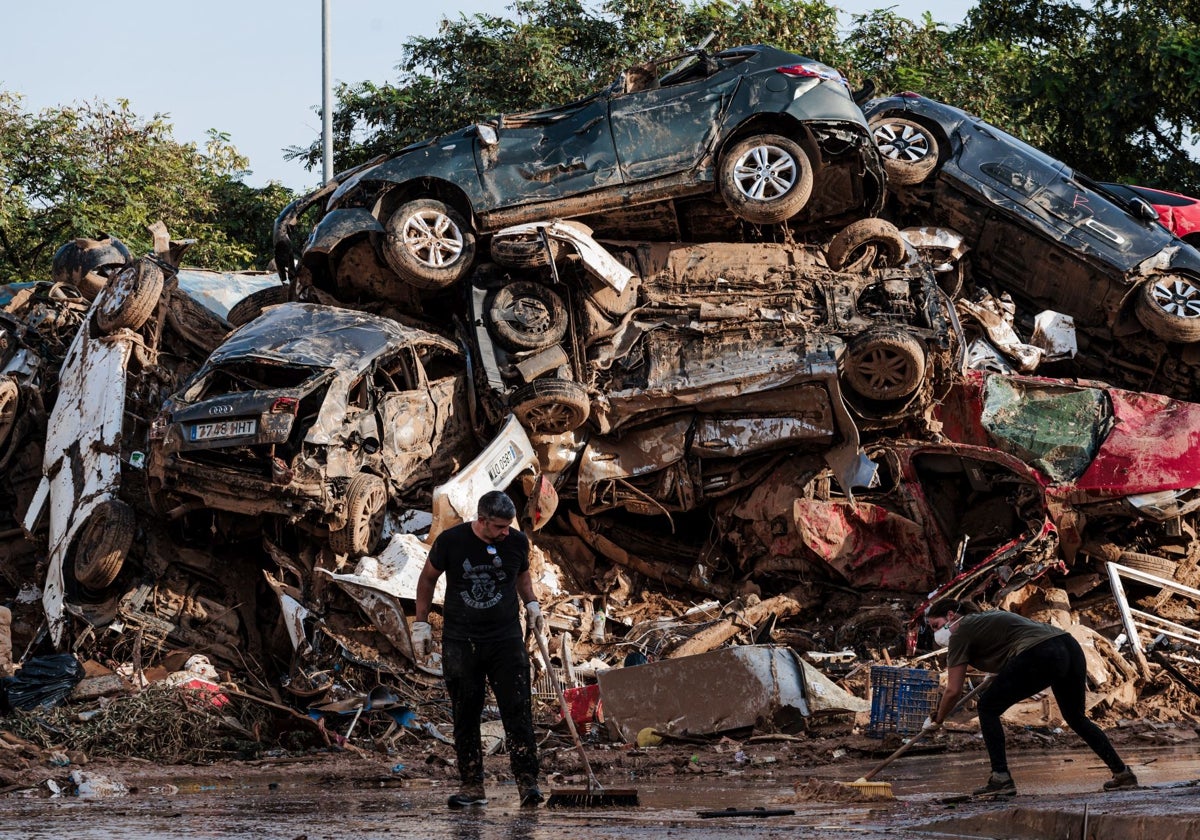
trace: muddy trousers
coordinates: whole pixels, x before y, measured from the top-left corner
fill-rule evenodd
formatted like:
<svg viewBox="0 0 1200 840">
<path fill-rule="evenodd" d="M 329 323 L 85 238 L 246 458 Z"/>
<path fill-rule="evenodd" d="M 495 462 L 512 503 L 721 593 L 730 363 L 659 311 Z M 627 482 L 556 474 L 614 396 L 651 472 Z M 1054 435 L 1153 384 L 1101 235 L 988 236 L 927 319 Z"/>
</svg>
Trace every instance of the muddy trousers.
<svg viewBox="0 0 1200 840">
<path fill-rule="evenodd" d="M 442 655 L 443 673 L 451 702 L 455 746 L 460 778 L 464 787 L 482 787 L 484 778 L 480 726 L 485 700 L 486 685 L 490 685 L 500 711 L 513 774 L 520 790 L 537 785 L 539 767 L 532 718 L 529 659 L 522 640 L 517 639 L 482 643 L 443 640 Z"/>
<path fill-rule="evenodd" d="M 1064 634 L 1044 641 L 1020 653 L 1001 668 L 977 705 L 982 734 L 989 754 L 992 772 L 1008 773 L 1001 714 L 1015 704 L 1050 686 L 1064 721 L 1104 762 L 1113 773 L 1121 772 L 1126 766 L 1102 730 L 1088 718 L 1085 711 L 1086 663 L 1082 649 L 1074 637 Z"/>
</svg>

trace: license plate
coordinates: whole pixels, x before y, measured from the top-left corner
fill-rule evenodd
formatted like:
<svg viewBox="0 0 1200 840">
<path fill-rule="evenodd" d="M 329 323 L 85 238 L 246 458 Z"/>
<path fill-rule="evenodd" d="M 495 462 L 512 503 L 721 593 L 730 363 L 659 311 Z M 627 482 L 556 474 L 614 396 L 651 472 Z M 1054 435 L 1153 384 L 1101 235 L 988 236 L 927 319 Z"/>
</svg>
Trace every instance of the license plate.
<svg viewBox="0 0 1200 840">
<path fill-rule="evenodd" d="M 494 484 L 497 478 L 505 473 L 517 460 L 518 454 L 514 444 L 509 444 L 505 451 L 498 456 L 488 467 L 488 476 L 490 481 Z"/>
<path fill-rule="evenodd" d="M 190 432 L 190 441 L 196 441 L 220 439 L 252 435 L 257 432 L 257 419 L 242 419 L 240 420 L 228 420 L 211 423 L 203 423 L 192 425 Z"/>
</svg>

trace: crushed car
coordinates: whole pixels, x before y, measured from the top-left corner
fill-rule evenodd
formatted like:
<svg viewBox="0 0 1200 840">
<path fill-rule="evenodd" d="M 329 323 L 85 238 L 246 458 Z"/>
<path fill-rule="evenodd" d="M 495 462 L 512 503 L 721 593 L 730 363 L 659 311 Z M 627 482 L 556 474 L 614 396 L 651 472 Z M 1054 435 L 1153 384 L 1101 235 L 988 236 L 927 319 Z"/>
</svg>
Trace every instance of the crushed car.
<svg viewBox="0 0 1200 840">
<path fill-rule="evenodd" d="M 1076 361 L 1088 372 L 1131 387 L 1147 387 L 1184 399 L 1196 395 L 1200 372 L 1187 348 L 1200 340 L 1200 252 L 1162 227 L 1153 208 L 1141 197 L 1124 198 L 1014 137 L 957 108 L 911 93 L 867 101 L 863 108 L 883 157 L 893 206 L 885 213 L 899 224 L 940 224 L 966 236 L 973 278 L 1010 293 L 1031 315 L 1043 307 L 1069 315 L 1087 340 Z"/>
<path fill-rule="evenodd" d="M 443 337 L 365 313 L 313 304 L 286 303 L 267 308 L 259 317 L 232 333 L 188 383 L 166 401 L 150 432 L 148 491 L 155 508 L 171 519 L 196 511 L 218 511 L 249 517 L 273 516 L 323 534 L 337 553 L 360 556 L 377 548 L 389 502 L 428 503 L 432 488 L 465 464 L 476 451 L 464 359 L 458 346 Z"/>
<path fill-rule="evenodd" d="M 394 283 L 428 291 L 445 288 L 466 277 L 479 254 L 479 238 L 507 226 L 548 218 L 582 218 L 590 224 L 628 231 L 629 223 L 617 224 L 612 212 L 671 200 L 719 194 L 729 214 L 754 224 L 845 222 L 875 213 L 883 201 L 883 168 L 860 111 L 842 74 L 818 61 L 755 44 L 711 53 L 697 49 L 628 69 L 610 86 L 577 102 L 536 112 L 497 115 L 450 134 L 424 140 L 355 170 L 284 210 L 275 226 L 279 270 L 288 271 L 292 221 L 310 205 L 325 199 L 325 210 L 304 248 L 304 258 L 318 278 L 316 285 L 330 291 L 364 282 L 354 274 L 390 269 Z"/>
</svg>

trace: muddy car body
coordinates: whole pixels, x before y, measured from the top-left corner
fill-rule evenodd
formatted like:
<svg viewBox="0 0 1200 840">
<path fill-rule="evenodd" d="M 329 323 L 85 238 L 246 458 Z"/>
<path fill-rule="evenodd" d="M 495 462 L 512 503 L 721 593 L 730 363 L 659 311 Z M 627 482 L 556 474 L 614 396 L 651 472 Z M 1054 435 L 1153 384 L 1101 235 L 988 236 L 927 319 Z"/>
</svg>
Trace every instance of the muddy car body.
<svg viewBox="0 0 1200 840">
<path fill-rule="evenodd" d="M 1035 377 L 1006 377 L 974 371 L 937 407 L 945 435 L 952 439 L 1003 450 L 1027 462 L 1043 476 L 1060 535 L 1064 559 L 1071 560 L 1080 552 L 1171 577 L 1180 563 L 1194 563 L 1200 556 L 1200 405 L 1174 400 L 1163 396 L 1125 391 L 1098 382 L 1057 380 Z"/>
<path fill-rule="evenodd" d="M 476 255 L 476 238 L 511 225 L 547 218 L 574 218 L 675 199 L 719 193 L 734 215 L 756 224 L 813 223 L 829 218 L 852 219 L 874 213 L 882 204 L 882 168 L 859 109 L 840 73 L 811 59 L 756 44 L 710 54 L 700 50 L 626 70 L 611 86 L 577 102 L 536 112 L 502 115 L 406 148 L 343 179 L 329 197 L 326 212 L 313 231 L 305 252 L 320 256 L 326 274 L 340 275 L 339 261 L 369 262 L 361 248 L 351 256 L 352 243 L 368 237 L 385 264 L 405 283 L 423 289 L 443 288 L 466 276 Z M 276 224 L 276 242 L 288 241 L 287 224 Z M 296 208 L 288 208 L 280 219 L 295 217 Z"/>
<path fill-rule="evenodd" d="M 1127 201 L 1029 145 L 963 111 L 912 93 L 870 101 L 863 106 L 888 169 L 889 190 L 897 199 L 896 215 L 959 230 L 968 240 L 974 277 L 1008 292 L 1032 314 L 1043 307 L 1072 316 L 1078 329 L 1092 340 L 1081 351 L 1080 362 L 1145 388 L 1147 370 L 1157 370 L 1149 385 L 1185 398 L 1196 388 L 1196 374 L 1180 347 L 1200 341 L 1200 252 L 1162 228 L 1152 207 L 1140 199 Z M 1110 352 L 1115 340 L 1124 347 L 1121 353 Z"/>
<path fill-rule="evenodd" d="M 427 501 L 434 482 L 445 479 L 474 453 L 474 441 L 468 415 L 465 367 L 459 347 L 445 338 L 367 314 L 312 304 L 288 303 L 267 309 L 261 316 L 229 336 L 186 387 L 169 399 L 152 432 L 148 486 L 155 506 L 171 515 L 199 508 L 256 516 L 270 515 L 328 530 L 332 547 L 342 553 L 362 555 L 376 548 L 388 501 Z"/>
</svg>

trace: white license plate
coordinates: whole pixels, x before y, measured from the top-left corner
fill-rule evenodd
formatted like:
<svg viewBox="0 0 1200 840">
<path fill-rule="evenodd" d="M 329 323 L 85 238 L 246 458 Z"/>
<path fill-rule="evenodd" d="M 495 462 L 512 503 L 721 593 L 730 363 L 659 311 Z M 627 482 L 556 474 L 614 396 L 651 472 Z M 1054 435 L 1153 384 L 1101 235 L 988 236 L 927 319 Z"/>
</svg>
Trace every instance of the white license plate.
<svg viewBox="0 0 1200 840">
<path fill-rule="evenodd" d="M 211 423 L 196 424 L 191 427 L 190 434 L 190 441 L 212 440 L 251 435 L 257 433 L 257 419 L 242 419 L 240 420 L 229 420 Z"/>
<path fill-rule="evenodd" d="M 494 484 L 497 478 L 502 475 L 517 461 L 518 454 L 514 445 L 509 444 L 504 452 L 499 455 L 488 467 L 488 476 L 490 481 Z"/>
</svg>

